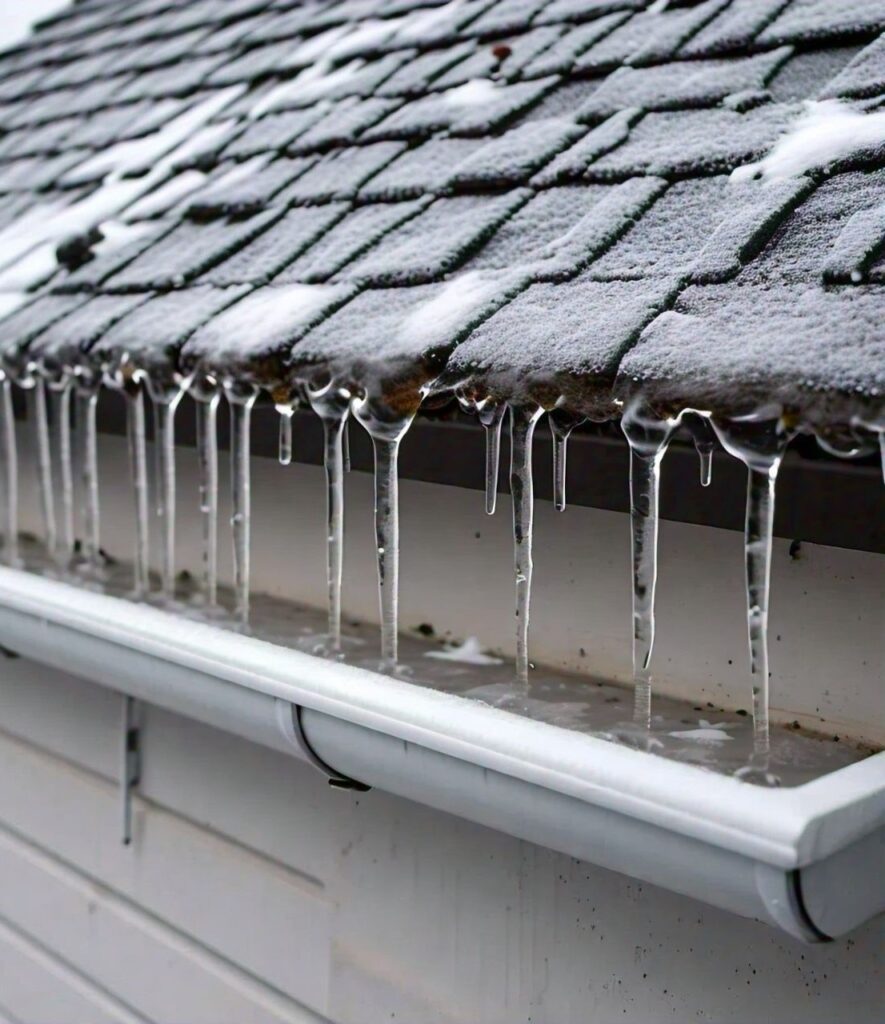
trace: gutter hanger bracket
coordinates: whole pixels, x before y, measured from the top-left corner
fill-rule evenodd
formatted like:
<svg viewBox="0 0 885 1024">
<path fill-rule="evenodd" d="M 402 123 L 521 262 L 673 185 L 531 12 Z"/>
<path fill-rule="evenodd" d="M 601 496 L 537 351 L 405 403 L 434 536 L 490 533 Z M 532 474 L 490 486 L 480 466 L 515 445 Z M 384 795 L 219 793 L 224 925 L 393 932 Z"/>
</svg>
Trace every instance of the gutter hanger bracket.
<svg viewBox="0 0 885 1024">
<path fill-rule="evenodd" d="M 332 788 L 359 792 L 367 792 L 372 788 L 337 771 L 320 757 L 309 743 L 304 731 L 302 721 L 302 707 L 276 697 L 275 704 L 280 730 L 288 742 L 295 747 L 300 758 L 310 764 L 325 776 L 329 784 Z"/>
<path fill-rule="evenodd" d="M 132 798 L 135 788 L 139 785 L 141 774 L 141 718 L 139 701 L 130 696 L 124 696 L 122 710 L 122 731 L 120 776 L 122 839 L 123 845 L 130 846 L 132 839 Z"/>
</svg>

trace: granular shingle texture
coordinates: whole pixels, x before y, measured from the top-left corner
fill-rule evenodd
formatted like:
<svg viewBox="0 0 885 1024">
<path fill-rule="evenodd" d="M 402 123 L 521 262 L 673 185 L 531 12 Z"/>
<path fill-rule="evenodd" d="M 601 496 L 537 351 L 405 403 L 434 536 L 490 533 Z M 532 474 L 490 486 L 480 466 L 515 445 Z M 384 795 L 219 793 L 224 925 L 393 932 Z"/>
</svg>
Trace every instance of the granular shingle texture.
<svg viewBox="0 0 885 1024">
<path fill-rule="evenodd" d="M 818 423 L 882 417 L 885 345 L 885 0 L 339 0 L 79 0 L 44 23 L 28 41 L 0 55 L 0 360 L 14 375 L 42 362 L 55 369 L 129 361 L 169 381 L 200 370 L 277 389 L 330 371 L 357 387 L 389 389 L 403 408 L 414 408 L 427 387 L 493 389 L 499 397 L 561 403 L 597 417 L 618 415 L 616 398 L 643 389 L 662 400 L 734 411 L 778 400 Z M 859 143 L 823 133 L 820 150 L 785 177 L 767 173 L 780 139 L 801 123 L 808 103 L 843 105 L 866 119 Z M 763 180 L 737 180 L 732 171 L 765 158 Z"/>
</svg>

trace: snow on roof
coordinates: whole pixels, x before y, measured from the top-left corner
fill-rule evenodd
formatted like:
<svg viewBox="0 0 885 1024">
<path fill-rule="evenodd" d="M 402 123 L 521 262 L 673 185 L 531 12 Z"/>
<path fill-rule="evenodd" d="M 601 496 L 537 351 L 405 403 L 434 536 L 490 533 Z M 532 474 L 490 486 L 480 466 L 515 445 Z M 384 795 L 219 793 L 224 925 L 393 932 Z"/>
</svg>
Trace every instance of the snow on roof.
<svg viewBox="0 0 885 1024">
<path fill-rule="evenodd" d="M 20 6 L 46 22 L 0 42 L 0 189 L 0 357 L 8 363 L 134 360 L 160 376 L 203 368 L 277 387 L 322 365 L 361 387 L 383 387 L 386 360 L 416 397 L 435 382 L 493 388 L 499 397 L 563 402 L 592 415 L 616 415 L 617 397 L 638 388 L 697 407 L 783 400 L 817 418 L 882 415 L 885 331 L 885 0 L 447 0 L 199 0 L 83 0 L 68 7 L 49 0 Z"/>
</svg>

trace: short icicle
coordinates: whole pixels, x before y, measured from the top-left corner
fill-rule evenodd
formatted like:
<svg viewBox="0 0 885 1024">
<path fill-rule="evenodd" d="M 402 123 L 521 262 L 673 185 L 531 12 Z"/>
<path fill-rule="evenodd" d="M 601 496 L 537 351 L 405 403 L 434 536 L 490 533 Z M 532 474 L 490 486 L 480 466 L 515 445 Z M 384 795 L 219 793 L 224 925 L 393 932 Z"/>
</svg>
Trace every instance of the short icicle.
<svg viewBox="0 0 885 1024">
<path fill-rule="evenodd" d="M 412 421 L 414 414 L 399 414 L 377 402 L 366 398 L 355 403 L 353 412 L 370 435 L 373 443 L 375 467 L 375 524 L 381 624 L 381 667 L 388 671 L 396 670 L 398 658 L 398 602 L 399 546 L 398 458 L 400 444 Z"/>
<path fill-rule="evenodd" d="M 98 387 L 77 382 L 75 386 L 75 420 L 79 446 L 79 460 L 81 476 L 82 495 L 83 554 L 87 564 L 96 568 L 100 561 L 100 512 L 96 420 L 98 396 Z"/>
<path fill-rule="evenodd" d="M 12 383 L 4 374 L 0 383 L 0 413 L 3 427 L 2 442 L 3 470 L 4 476 L 3 480 L 5 507 L 4 525 L 5 529 L 4 544 L 4 556 L 6 564 L 14 567 L 19 561 L 18 528 L 18 452 L 12 391 Z"/>
<path fill-rule="evenodd" d="M 754 745 L 751 763 L 737 773 L 740 778 L 775 786 L 780 781 L 770 771 L 769 704 L 769 663 L 768 626 L 776 477 L 792 434 L 778 416 L 754 419 L 743 419 L 714 424 L 723 447 L 747 465 L 748 480 L 745 525 L 745 571 L 748 633 L 752 695 Z"/>
<path fill-rule="evenodd" d="M 690 433 L 700 462 L 700 482 L 702 487 L 709 487 L 712 481 L 712 458 L 716 441 L 716 436 L 707 416 L 695 413 L 685 416 L 683 421 Z"/>
<path fill-rule="evenodd" d="M 344 461 L 343 440 L 347 433 L 350 394 L 331 383 L 320 392 L 310 393 L 309 398 L 312 408 L 321 418 L 324 434 L 324 463 L 326 479 L 328 627 L 328 652 L 335 654 L 341 651 L 341 597 L 343 570 L 344 517 Z"/>
<path fill-rule="evenodd" d="M 136 532 L 134 566 L 134 592 L 136 597 L 145 598 L 149 589 L 149 504 L 144 389 L 139 382 L 129 381 L 124 390 L 127 412 L 127 437 L 129 453 L 130 475 L 134 504 Z"/>
<path fill-rule="evenodd" d="M 278 459 L 280 464 L 286 466 L 291 464 L 293 455 L 293 426 L 294 406 L 290 404 L 277 404 L 276 409 L 279 415 L 279 436 Z"/>
<path fill-rule="evenodd" d="M 176 387 L 162 393 L 152 392 L 156 413 L 157 435 L 154 440 L 159 450 L 159 471 L 157 510 L 161 528 L 162 559 L 161 572 L 161 587 L 163 596 L 167 601 L 174 599 L 175 587 L 176 490 L 175 431 L 175 415 L 184 392 L 182 388 Z"/>
<path fill-rule="evenodd" d="M 68 566 L 73 558 L 75 541 L 73 463 L 71 437 L 71 404 L 72 380 L 65 376 L 57 380 L 48 382 L 50 437 L 50 446 L 54 450 L 59 471 L 58 478 L 60 485 L 60 519 L 55 556 L 60 566 Z"/>
<path fill-rule="evenodd" d="M 553 449 L 553 477 L 554 505 L 557 511 L 566 511 L 567 445 L 570 434 L 579 423 L 583 422 L 583 418 L 576 417 L 559 409 L 554 409 L 549 413 L 548 418 L 551 432 Z"/>
<path fill-rule="evenodd" d="M 203 598 L 208 608 L 217 605 L 217 591 L 218 480 L 217 412 L 220 400 L 220 393 L 217 387 L 204 385 L 193 391 L 196 402 L 196 435 L 199 481 L 199 497 L 202 532 L 202 580 Z"/>
<path fill-rule="evenodd" d="M 532 445 L 535 428 L 543 411 L 538 405 L 510 405 L 511 454 L 510 479 L 513 511 L 514 563 L 516 590 L 516 681 L 527 690 L 530 663 L 528 650 L 532 573 L 533 568 L 532 537 L 534 504 L 532 462 Z"/>
<path fill-rule="evenodd" d="M 343 470 L 346 474 L 351 472 L 350 428 L 349 426 L 350 419 L 345 421 L 342 437 L 342 450 Z"/>
<path fill-rule="evenodd" d="M 55 512 L 50 435 L 48 417 L 46 383 L 44 378 L 37 376 L 30 393 L 37 452 L 38 483 L 44 530 L 44 541 L 47 553 L 51 558 L 57 552 L 57 532 Z"/>
<path fill-rule="evenodd" d="M 259 392 L 254 387 L 225 384 L 225 390 L 231 413 L 231 465 L 232 511 L 231 523 L 233 538 L 235 603 L 235 614 L 242 627 L 247 627 L 250 619 L 251 523 L 251 413 Z"/>
<path fill-rule="evenodd" d="M 673 432 L 678 423 L 678 419 L 660 419 L 639 400 L 629 406 L 623 414 L 621 425 L 630 447 L 630 503 L 633 575 L 632 582 L 633 634 L 632 645 L 634 692 L 634 724 L 646 730 L 650 729 L 652 682 L 650 667 L 655 635 L 655 595 L 657 576 L 660 466 Z"/>
<path fill-rule="evenodd" d="M 496 511 L 500 461 L 501 433 L 506 406 L 487 400 L 477 406 L 478 415 L 485 432 L 486 453 L 485 458 L 485 510 L 487 515 L 493 515 Z"/>
</svg>

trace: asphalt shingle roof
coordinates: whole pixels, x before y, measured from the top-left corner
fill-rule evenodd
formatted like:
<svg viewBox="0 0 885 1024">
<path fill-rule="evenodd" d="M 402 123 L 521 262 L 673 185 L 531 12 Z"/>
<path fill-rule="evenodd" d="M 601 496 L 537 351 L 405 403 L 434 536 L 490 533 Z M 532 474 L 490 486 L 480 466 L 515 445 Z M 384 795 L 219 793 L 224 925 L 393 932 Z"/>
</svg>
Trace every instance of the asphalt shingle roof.
<svg viewBox="0 0 885 1024">
<path fill-rule="evenodd" d="M 558 401 L 597 417 L 618 415 L 617 397 L 641 387 L 662 401 L 730 411 L 777 399 L 819 423 L 882 417 L 885 376 L 885 133 L 787 180 L 736 182 L 730 172 L 764 157 L 813 101 L 835 102 L 872 118 L 885 104 L 885 0 L 452 0 L 81 0 L 43 24 L 30 40 L 0 57 L 0 357 L 19 369 L 32 360 L 107 365 L 125 356 L 162 377 L 197 370 L 247 377 L 277 392 L 324 368 L 351 386 L 392 389 L 398 402 L 414 406 L 428 382 L 492 389 L 500 399 Z"/>
</svg>

